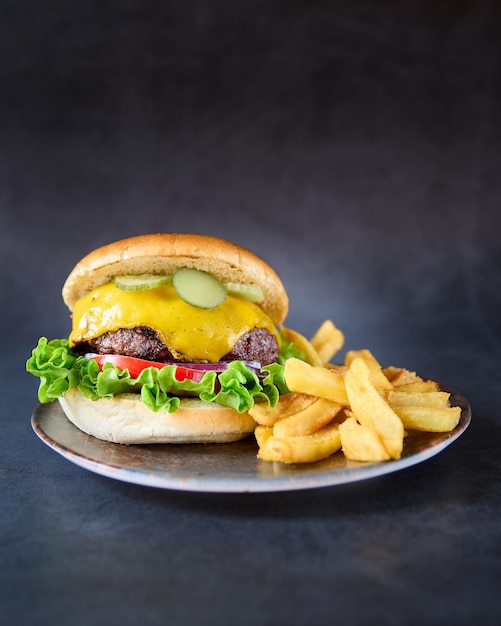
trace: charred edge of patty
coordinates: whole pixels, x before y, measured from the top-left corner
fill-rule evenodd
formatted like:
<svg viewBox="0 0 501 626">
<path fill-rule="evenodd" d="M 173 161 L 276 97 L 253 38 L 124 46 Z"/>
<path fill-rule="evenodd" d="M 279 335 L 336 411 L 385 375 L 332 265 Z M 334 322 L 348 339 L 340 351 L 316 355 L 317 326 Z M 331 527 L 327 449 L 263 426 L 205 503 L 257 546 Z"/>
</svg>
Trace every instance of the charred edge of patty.
<svg viewBox="0 0 501 626">
<path fill-rule="evenodd" d="M 75 346 L 75 351 L 81 354 L 92 352 L 99 354 L 115 354 L 160 362 L 173 361 L 183 363 L 191 360 L 176 352 L 172 351 L 159 338 L 155 331 L 148 327 L 141 326 L 131 329 L 121 329 L 106 332 L 98 337 Z M 222 357 L 221 361 L 229 362 L 234 360 L 257 361 L 263 366 L 274 362 L 278 359 L 279 348 L 276 336 L 264 328 L 254 328 L 239 339 L 231 351 Z"/>
</svg>

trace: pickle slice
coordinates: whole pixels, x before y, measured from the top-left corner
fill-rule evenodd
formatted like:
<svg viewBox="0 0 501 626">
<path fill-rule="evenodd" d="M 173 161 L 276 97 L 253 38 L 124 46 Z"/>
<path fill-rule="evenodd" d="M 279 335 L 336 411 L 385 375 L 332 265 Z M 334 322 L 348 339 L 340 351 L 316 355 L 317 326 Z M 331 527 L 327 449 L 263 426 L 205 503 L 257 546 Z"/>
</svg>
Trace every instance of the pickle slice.
<svg viewBox="0 0 501 626">
<path fill-rule="evenodd" d="M 221 304 L 226 300 L 227 294 L 226 287 L 218 279 L 204 271 L 191 268 L 184 267 L 177 269 L 173 276 L 173 285 L 180 298 L 190 305 L 208 309 L 213 308 Z"/>
<path fill-rule="evenodd" d="M 262 289 L 258 286 L 246 284 L 234 283 L 229 282 L 224 284 L 229 294 L 239 296 L 246 299 L 251 302 L 262 302 L 264 299 L 264 295 Z"/>
<path fill-rule="evenodd" d="M 172 282 L 172 276 L 148 274 L 144 274 L 140 275 L 119 275 L 114 277 L 114 285 L 121 290 L 130 292 L 137 291 L 147 290 L 156 288 L 160 286 L 168 284 Z"/>
</svg>

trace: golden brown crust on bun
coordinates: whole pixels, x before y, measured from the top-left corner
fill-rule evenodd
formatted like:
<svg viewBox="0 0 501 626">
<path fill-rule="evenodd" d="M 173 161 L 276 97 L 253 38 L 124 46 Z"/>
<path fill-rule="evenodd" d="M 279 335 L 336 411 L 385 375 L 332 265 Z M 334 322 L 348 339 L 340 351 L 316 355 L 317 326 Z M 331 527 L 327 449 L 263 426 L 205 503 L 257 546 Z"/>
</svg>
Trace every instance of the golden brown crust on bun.
<svg viewBox="0 0 501 626">
<path fill-rule="evenodd" d="M 123 444 L 182 443 L 222 443 L 240 440 L 253 432 L 256 425 L 254 420 L 246 413 L 239 413 L 233 409 L 191 398 L 182 399 L 180 408 L 173 413 L 162 410 L 156 412 L 151 410 L 142 402 L 137 394 L 123 394 L 110 399 L 103 398 L 96 400 L 89 399 L 75 388 L 65 393 L 59 400 L 64 412 L 70 421 L 80 430 L 101 440 Z"/>
<path fill-rule="evenodd" d="M 288 297 L 281 281 L 276 273 L 266 262 L 250 251 L 228 241 L 208 235 L 160 233 L 138 236 L 118 241 L 99 248 L 85 256 L 75 267 L 67 278 L 62 291 L 64 301 L 71 312 L 77 300 L 94 289 L 109 282 L 117 275 L 137 275 L 149 273 L 171 275 L 178 267 L 191 267 L 209 272 L 223 282 L 233 282 L 258 286 L 264 291 L 264 301 L 258 304 L 277 326 L 284 321 L 288 311 Z"/>
</svg>

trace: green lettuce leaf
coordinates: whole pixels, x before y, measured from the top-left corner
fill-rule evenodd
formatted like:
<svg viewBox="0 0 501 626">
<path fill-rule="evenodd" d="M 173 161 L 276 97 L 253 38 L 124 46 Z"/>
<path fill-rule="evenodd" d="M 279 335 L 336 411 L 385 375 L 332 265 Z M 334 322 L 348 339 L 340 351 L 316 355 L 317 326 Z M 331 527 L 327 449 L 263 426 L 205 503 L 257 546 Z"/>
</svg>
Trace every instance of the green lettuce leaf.
<svg viewBox="0 0 501 626">
<path fill-rule="evenodd" d="M 137 393 L 148 407 L 155 411 L 162 409 L 172 412 L 179 408 L 180 398 L 187 395 L 245 412 L 257 402 L 268 402 L 271 406 L 275 406 L 281 394 L 289 393 L 283 375 L 283 363 L 287 354 L 299 354 L 286 342 L 282 342 L 281 361 L 264 367 L 265 377 L 261 379 L 241 361 L 230 362 L 226 370 L 219 374 L 213 371 L 207 371 L 200 382 L 189 380 L 178 381 L 175 377 L 176 366 L 167 366 L 161 369 L 153 367 L 145 368 L 137 378 L 132 378 L 127 370 L 121 370 L 111 363 L 105 363 L 101 370 L 95 361 L 76 354 L 70 348 L 67 340 L 57 339 L 50 341 L 42 336 L 26 363 L 26 371 L 39 378 L 38 398 L 41 403 L 52 402 L 70 389 L 77 388 L 90 399 L 109 398 L 122 393 Z"/>
<path fill-rule="evenodd" d="M 279 364 L 283 365 L 287 359 L 294 357 L 304 361 L 306 360 L 305 354 L 301 351 L 297 349 L 293 342 L 290 342 L 285 339 L 282 332 L 280 332 L 280 346 L 279 355 L 277 361 Z"/>
</svg>

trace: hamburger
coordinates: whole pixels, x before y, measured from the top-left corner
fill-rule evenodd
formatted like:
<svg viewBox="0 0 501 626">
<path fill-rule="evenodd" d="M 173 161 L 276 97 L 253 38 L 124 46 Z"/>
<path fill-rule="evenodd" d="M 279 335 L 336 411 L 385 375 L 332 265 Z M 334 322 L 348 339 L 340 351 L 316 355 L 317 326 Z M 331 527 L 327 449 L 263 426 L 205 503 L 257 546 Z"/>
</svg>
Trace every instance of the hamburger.
<svg viewBox="0 0 501 626">
<path fill-rule="evenodd" d="M 220 238 L 202 235 L 169 233 L 143 235 L 121 240 L 96 249 L 79 261 L 65 281 L 61 295 L 71 314 L 72 326 L 68 338 L 48 340 L 42 336 L 26 365 L 28 371 L 40 379 L 38 394 L 41 403 L 58 400 L 68 419 L 82 431 L 103 440 L 124 444 L 226 442 L 239 440 L 254 431 L 255 423 L 248 411 L 257 401 L 276 405 L 280 394 L 288 392 L 283 375 L 283 363 L 291 356 L 302 356 L 291 342 L 286 341 L 280 329 L 288 311 L 288 297 L 281 280 L 267 263 L 250 251 Z"/>
</svg>

